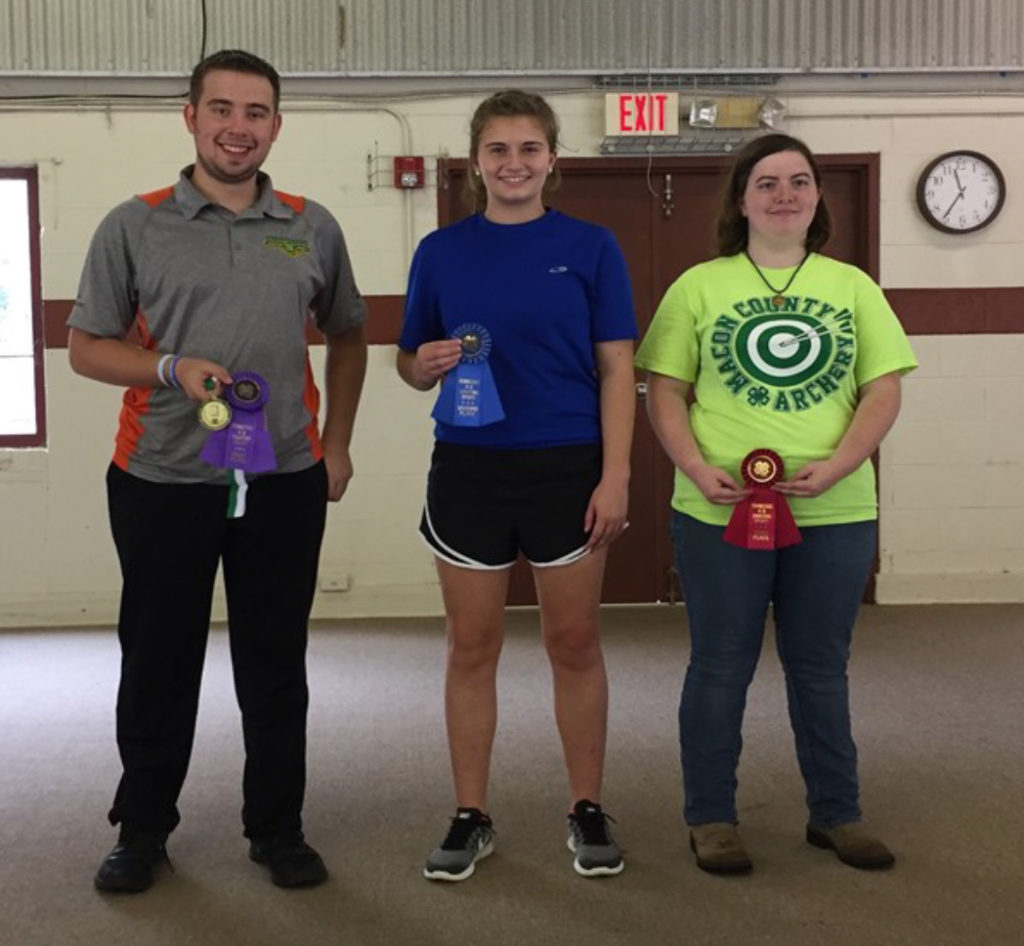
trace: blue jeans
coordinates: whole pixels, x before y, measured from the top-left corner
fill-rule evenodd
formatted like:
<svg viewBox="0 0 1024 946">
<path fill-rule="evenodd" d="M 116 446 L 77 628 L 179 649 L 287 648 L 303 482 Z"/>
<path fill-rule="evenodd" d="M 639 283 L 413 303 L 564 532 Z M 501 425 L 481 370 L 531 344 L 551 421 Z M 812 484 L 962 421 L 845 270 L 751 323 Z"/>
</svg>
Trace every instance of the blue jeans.
<svg viewBox="0 0 1024 946">
<path fill-rule="evenodd" d="M 875 551 L 876 523 L 872 521 L 801 528 L 802 543 L 779 550 L 757 551 L 738 548 L 722 541 L 723 530 L 674 511 L 672 529 L 677 567 L 681 576 L 691 634 L 691 655 L 678 711 L 685 799 L 684 818 L 689 825 L 737 821 L 735 799 L 746 695 L 760 655 L 769 602 L 773 605 L 777 650 L 785 674 L 789 714 L 811 822 L 825 828 L 859 820 L 857 757 L 850 724 L 847 671 L 852 630 Z"/>
</svg>

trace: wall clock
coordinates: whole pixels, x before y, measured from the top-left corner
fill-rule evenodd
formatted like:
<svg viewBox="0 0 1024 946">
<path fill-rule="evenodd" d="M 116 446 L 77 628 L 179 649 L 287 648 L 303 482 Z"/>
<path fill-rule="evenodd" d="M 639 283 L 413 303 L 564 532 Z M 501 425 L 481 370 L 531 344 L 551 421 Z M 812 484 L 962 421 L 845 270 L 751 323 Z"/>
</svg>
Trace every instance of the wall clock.
<svg viewBox="0 0 1024 946">
<path fill-rule="evenodd" d="M 917 205 L 928 224 L 944 233 L 963 234 L 976 231 L 990 224 L 1000 213 L 1005 199 L 1006 187 L 1002 172 L 992 159 L 980 153 L 966 150 L 958 150 L 943 154 L 931 161 L 921 174 L 917 183 Z"/>
</svg>

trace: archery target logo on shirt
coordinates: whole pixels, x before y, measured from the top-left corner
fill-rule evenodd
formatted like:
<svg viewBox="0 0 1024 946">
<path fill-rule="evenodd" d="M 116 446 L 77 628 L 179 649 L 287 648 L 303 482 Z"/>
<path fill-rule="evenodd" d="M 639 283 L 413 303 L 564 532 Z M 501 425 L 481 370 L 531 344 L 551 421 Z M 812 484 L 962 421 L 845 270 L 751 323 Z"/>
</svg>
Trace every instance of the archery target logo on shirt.
<svg viewBox="0 0 1024 946">
<path fill-rule="evenodd" d="M 720 314 L 710 327 L 706 351 L 714 362 L 718 380 L 734 397 L 743 398 L 751 408 L 779 412 L 808 410 L 832 397 L 848 384 L 853 371 L 856 348 L 853 311 L 811 297 L 787 296 L 781 306 L 770 298 L 752 298 L 735 302 L 731 312 Z"/>
<path fill-rule="evenodd" d="M 735 352 L 737 361 L 752 380 L 776 387 L 784 387 L 800 385 L 812 379 L 828 367 L 835 347 L 827 325 L 812 317 L 799 314 L 773 315 L 756 317 L 744 322 L 735 336 Z"/>
</svg>

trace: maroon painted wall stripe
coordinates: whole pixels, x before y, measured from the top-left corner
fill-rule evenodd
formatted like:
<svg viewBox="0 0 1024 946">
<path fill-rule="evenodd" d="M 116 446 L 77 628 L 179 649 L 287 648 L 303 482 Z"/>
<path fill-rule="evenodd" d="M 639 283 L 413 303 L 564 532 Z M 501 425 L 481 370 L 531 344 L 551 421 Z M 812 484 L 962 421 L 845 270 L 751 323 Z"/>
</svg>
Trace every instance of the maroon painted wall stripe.
<svg viewBox="0 0 1024 946">
<path fill-rule="evenodd" d="M 1011 334 L 1024 332 L 1024 287 L 1002 287 L 996 288 L 920 289 L 886 289 L 886 295 L 908 333 L 912 335 L 943 334 Z"/>
<path fill-rule="evenodd" d="M 924 289 L 887 289 L 886 295 L 908 333 L 912 335 L 977 334 L 1007 334 L 1024 333 L 1024 287 L 1000 288 Z M 400 334 L 404 295 L 377 295 L 366 297 L 369 307 L 366 330 L 369 344 L 395 344 Z M 67 322 L 74 300 L 44 300 L 44 327 L 46 347 L 50 349 L 67 348 Z M 308 336 L 312 343 L 318 344 L 323 341 L 318 332 L 311 328 Z"/>
<path fill-rule="evenodd" d="M 366 296 L 369 309 L 369 314 L 366 325 L 367 338 L 370 344 L 392 344 L 397 341 L 400 333 L 404 301 L 403 295 Z M 49 299 L 43 302 L 45 347 L 49 349 L 62 349 L 67 347 L 68 330 L 66 322 L 73 306 L 73 300 Z M 322 336 L 311 324 L 307 332 L 309 341 L 313 344 L 322 344 Z"/>
</svg>

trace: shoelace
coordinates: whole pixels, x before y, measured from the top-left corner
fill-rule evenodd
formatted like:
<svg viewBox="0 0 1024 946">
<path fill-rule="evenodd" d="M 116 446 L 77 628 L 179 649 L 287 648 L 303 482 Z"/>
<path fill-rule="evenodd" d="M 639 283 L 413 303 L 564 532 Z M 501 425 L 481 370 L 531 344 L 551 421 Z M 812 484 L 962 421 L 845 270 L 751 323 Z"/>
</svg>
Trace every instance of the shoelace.
<svg viewBox="0 0 1024 946">
<path fill-rule="evenodd" d="M 615 823 L 615 819 L 598 809 L 586 810 L 581 814 L 574 813 L 572 819 L 577 830 L 580 843 L 590 846 L 606 846 L 612 843 L 607 827 L 608 820 Z"/>
<path fill-rule="evenodd" d="M 491 823 L 485 816 L 476 815 L 466 816 L 456 815 L 452 820 L 447 836 L 441 846 L 441 850 L 463 850 L 468 846 L 475 832 L 482 828 L 493 830 Z"/>
</svg>

